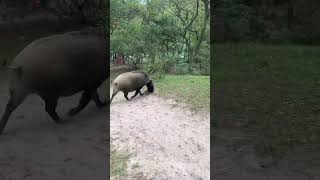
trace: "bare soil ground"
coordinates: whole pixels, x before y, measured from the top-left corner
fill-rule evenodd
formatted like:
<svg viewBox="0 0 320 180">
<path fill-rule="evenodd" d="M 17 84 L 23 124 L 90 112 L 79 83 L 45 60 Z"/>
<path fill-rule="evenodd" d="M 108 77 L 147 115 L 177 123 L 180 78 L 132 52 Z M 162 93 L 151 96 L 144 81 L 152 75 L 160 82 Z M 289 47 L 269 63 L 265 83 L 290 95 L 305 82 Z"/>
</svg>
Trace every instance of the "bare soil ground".
<svg viewBox="0 0 320 180">
<path fill-rule="evenodd" d="M 199 113 L 195 113 L 189 110 L 187 106 L 181 104 L 177 104 L 174 100 L 158 97 L 155 93 L 136 96 L 133 100 L 127 101 L 121 92 L 115 98 L 110 107 L 110 134 L 112 146 L 119 150 L 126 150 L 133 154 L 128 163 L 128 171 L 129 177 L 117 179 L 194 179 L 210 179 L 210 123 L 209 112 Z M 134 94 L 130 92 L 129 97 Z"/>
<path fill-rule="evenodd" d="M 106 127 L 106 109 L 98 109 L 92 102 L 81 112 L 76 116 L 71 118 L 64 115 L 69 109 L 77 105 L 80 93 L 71 97 L 60 99 L 57 111 L 67 122 L 59 125 L 54 123 L 47 114 L 44 109 L 44 102 L 37 96 L 29 96 L 25 101 L 12 115 L 5 130 L 5 134 L 0 137 L 0 180 L 19 180 L 23 179 L 38 180 L 86 180 L 93 179 L 98 180 L 103 179 L 107 179 L 106 154 L 106 143 L 105 139 Z M 8 99 L 7 80 L 6 73 L 0 71 L 0 114 L 2 115 Z"/>
</svg>

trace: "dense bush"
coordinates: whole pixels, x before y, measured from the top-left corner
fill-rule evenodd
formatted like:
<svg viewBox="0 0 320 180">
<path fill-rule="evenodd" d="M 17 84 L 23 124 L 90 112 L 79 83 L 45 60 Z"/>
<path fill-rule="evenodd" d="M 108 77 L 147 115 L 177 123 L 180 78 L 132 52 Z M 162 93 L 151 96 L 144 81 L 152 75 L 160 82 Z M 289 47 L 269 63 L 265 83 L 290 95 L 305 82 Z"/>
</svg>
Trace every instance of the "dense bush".
<svg viewBox="0 0 320 180">
<path fill-rule="evenodd" d="M 202 72 L 199 74 L 209 74 L 209 69 L 204 67 L 208 67 L 209 63 L 209 5 L 207 0 L 202 1 L 198 0 L 197 1 L 185 0 L 180 0 L 168 1 L 152 0 L 144 3 L 138 0 L 128 1 L 121 1 L 111 0 L 111 54 L 123 54 L 125 58 L 125 63 L 144 69 L 144 70 L 157 76 L 162 73 L 167 72 L 175 68 L 181 69 L 181 73 L 189 73 Z M 186 7 L 180 4 L 188 4 Z"/>
</svg>

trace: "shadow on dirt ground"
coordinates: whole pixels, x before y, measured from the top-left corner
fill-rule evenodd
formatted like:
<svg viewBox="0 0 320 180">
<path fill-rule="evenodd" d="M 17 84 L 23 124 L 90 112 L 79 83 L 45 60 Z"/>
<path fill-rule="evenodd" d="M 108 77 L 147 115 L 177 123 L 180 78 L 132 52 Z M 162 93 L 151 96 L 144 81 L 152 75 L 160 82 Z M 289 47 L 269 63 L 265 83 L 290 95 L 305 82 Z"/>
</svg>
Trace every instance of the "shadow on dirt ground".
<svg viewBox="0 0 320 180">
<path fill-rule="evenodd" d="M 54 123 L 47 114 L 44 109 L 44 104 L 40 97 L 33 95 L 28 97 L 24 102 L 12 115 L 5 130 L 5 134 L 0 137 L 0 180 L 16 179 L 49 180 L 73 180 L 106 179 L 107 175 L 107 171 L 106 162 L 107 158 L 106 151 L 106 115 L 107 109 L 98 109 L 92 101 L 84 110 L 74 117 L 70 118 L 65 115 L 68 110 L 77 105 L 80 93 L 67 98 L 61 98 L 58 105 L 57 111 L 67 122 L 59 125 Z M 3 113 L 8 99 L 7 80 L 6 72 L 0 71 L 0 115 Z M 103 91 L 102 87 L 99 91 Z"/>
</svg>

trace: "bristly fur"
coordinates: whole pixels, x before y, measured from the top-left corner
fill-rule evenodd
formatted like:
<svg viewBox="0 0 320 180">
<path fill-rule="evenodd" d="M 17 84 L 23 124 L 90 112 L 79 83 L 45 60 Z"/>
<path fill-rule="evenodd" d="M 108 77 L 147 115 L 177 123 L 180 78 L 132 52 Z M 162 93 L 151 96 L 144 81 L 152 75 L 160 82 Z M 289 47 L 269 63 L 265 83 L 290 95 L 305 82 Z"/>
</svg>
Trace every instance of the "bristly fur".
<svg viewBox="0 0 320 180">
<path fill-rule="evenodd" d="M 152 93 L 154 90 L 154 86 L 152 82 L 152 80 L 150 80 L 146 85 L 149 92 Z"/>
</svg>

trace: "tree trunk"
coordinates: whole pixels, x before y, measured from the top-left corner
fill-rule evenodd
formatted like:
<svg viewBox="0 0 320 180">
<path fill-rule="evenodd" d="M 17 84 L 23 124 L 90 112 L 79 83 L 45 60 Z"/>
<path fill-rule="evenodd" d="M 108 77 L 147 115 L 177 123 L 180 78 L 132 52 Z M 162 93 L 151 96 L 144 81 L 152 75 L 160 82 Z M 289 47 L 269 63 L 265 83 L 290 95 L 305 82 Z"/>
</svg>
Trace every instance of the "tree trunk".
<svg viewBox="0 0 320 180">
<path fill-rule="evenodd" d="M 193 59 L 192 62 L 197 62 L 197 60 L 200 48 L 203 41 L 205 37 L 206 29 L 209 18 L 209 0 L 202 0 L 204 4 L 205 8 L 205 15 L 203 21 L 202 27 L 198 40 L 195 45 L 192 51 L 192 56 L 191 58 Z"/>
</svg>

